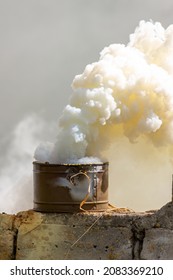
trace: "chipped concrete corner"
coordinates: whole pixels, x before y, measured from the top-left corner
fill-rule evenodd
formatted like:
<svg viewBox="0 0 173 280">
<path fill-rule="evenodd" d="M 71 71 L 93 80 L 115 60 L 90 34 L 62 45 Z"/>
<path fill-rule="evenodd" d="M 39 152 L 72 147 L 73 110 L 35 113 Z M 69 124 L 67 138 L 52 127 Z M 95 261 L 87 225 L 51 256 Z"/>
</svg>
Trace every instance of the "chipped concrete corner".
<svg viewBox="0 0 173 280">
<path fill-rule="evenodd" d="M 43 213 L 35 212 L 31 210 L 19 213 L 15 215 L 0 214 L 0 260 L 40 260 L 45 259 L 49 260 L 54 259 L 58 260 L 67 259 L 71 259 L 75 260 L 80 259 L 102 259 L 107 260 L 111 259 L 120 260 L 145 259 L 143 260 L 162 259 L 173 260 L 173 203 L 170 202 L 157 211 L 138 213 L 121 211 L 118 213 L 115 211 L 109 211 L 105 213 L 76 213 L 72 214 L 58 213 Z"/>
</svg>

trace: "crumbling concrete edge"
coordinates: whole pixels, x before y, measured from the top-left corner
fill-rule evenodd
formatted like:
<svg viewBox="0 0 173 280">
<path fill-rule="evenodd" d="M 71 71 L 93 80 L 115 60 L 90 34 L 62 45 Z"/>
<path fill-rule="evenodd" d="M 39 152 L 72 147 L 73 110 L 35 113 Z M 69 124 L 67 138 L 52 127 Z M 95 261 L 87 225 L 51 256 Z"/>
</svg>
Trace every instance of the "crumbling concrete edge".
<svg viewBox="0 0 173 280">
<path fill-rule="evenodd" d="M 145 236 L 145 229 L 138 231 L 136 227 L 135 228 L 135 224 L 133 224 L 131 229 L 132 231 L 133 236 L 132 239 L 132 260 L 140 260 L 141 258 L 141 254 L 143 247 L 143 243 Z"/>
<path fill-rule="evenodd" d="M 16 226 L 16 216 L 14 216 L 14 219 L 12 224 L 13 238 L 13 247 L 12 256 L 12 260 L 16 260 L 17 245 L 18 235 L 18 228 Z"/>
</svg>

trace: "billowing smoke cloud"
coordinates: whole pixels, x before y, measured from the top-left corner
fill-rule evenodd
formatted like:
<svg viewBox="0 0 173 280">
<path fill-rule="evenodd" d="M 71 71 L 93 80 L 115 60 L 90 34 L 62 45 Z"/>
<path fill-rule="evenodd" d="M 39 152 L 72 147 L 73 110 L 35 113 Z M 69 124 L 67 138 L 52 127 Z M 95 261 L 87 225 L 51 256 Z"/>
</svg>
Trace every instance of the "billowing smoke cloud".
<svg viewBox="0 0 173 280">
<path fill-rule="evenodd" d="M 129 42 L 126 46 L 122 44 L 113 44 L 102 50 L 99 61 L 87 65 L 83 73 L 75 77 L 72 84 L 73 92 L 69 103 L 65 108 L 59 121 L 59 131 L 56 144 L 40 144 L 34 153 L 37 161 L 46 161 L 54 163 L 93 162 L 108 160 L 110 164 L 110 201 L 120 206 L 125 206 L 138 210 L 144 210 L 160 207 L 171 199 L 171 188 L 173 128 L 173 24 L 166 29 L 159 23 L 141 21 L 133 34 L 131 34 Z"/>
<path fill-rule="evenodd" d="M 103 161 L 107 155 L 105 151 L 120 138 L 126 136 L 132 144 L 145 138 L 156 147 L 170 147 L 173 143 L 173 33 L 173 25 L 171 25 L 165 30 L 160 23 L 147 22 L 141 21 L 134 33 L 130 35 L 130 40 L 127 46 L 120 44 L 113 44 L 103 49 L 100 55 L 99 61 L 87 65 L 83 73 L 75 77 L 72 84 L 73 92 L 69 103 L 65 108 L 59 122 L 59 132 L 56 144 L 40 144 L 36 150 L 35 155 L 36 160 L 45 162 L 62 163 L 83 162 L 86 160 L 92 162 Z"/>
</svg>

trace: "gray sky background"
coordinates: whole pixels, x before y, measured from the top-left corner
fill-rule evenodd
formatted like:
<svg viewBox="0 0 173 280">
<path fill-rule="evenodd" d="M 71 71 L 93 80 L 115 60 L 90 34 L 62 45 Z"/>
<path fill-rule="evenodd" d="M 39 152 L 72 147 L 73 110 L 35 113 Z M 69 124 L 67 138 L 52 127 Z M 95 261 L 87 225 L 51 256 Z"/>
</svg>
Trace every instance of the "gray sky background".
<svg viewBox="0 0 173 280">
<path fill-rule="evenodd" d="M 4 0 L 0 0 L 0 108 L 0 171 L 0 211 L 12 211 L 17 200 L 16 212 L 21 208 L 32 207 L 31 194 L 32 183 L 29 174 L 32 168 L 32 156 L 35 145 L 42 140 L 54 140 L 56 133 L 55 125 L 72 92 L 71 85 L 74 76 L 82 72 L 87 64 L 98 60 L 100 51 L 112 43 L 128 43 L 129 34 L 133 33 L 140 20 L 148 20 L 159 21 L 165 27 L 173 23 L 173 0 L 86 0 Z M 139 202 L 136 206 L 134 201 L 128 205 L 139 209 L 142 203 L 141 210 L 147 207 L 152 207 L 152 202 L 147 206 L 145 202 Z M 128 204 L 128 200 L 122 200 L 123 195 L 118 192 L 120 203 Z M 168 200 L 166 195 L 161 202 L 157 202 L 156 207 Z M 25 170 L 29 181 L 25 182 Z M 22 164 L 21 179 L 19 173 Z M 169 167 L 169 172 L 165 176 L 171 176 Z"/>
</svg>

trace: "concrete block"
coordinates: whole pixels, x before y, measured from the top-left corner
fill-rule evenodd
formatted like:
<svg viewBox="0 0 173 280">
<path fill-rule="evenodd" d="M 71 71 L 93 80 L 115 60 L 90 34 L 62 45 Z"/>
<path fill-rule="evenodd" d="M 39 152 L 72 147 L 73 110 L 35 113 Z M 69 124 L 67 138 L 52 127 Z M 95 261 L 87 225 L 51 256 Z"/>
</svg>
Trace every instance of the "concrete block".
<svg viewBox="0 0 173 280">
<path fill-rule="evenodd" d="M 34 212 L 30 212 L 26 218 L 22 218 L 26 221 L 21 223 L 18 229 L 17 250 L 16 255 L 16 259 L 20 260 L 25 259 L 81 259 L 132 259 L 132 233 L 130 229 L 123 227 L 105 226 L 102 220 L 102 226 L 99 224 L 94 224 L 98 215 L 81 215 L 76 214 L 72 215 L 66 214 L 42 214 Z"/>
<path fill-rule="evenodd" d="M 9 260 L 13 259 L 14 255 L 14 240 L 15 234 L 13 230 L 13 228 L 14 216 L 5 214 L 1 214 L 3 215 L 0 215 L 0 260 Z"/>
<path fill-rule="evenodd" d="M 0 259 L 16 259 L 21 260 L 44 259 L 48 260 L 55 259 L 59 260 L 68 259 L 115 259 L 119 260 L 128 259 L 144 259 L 148 260 L 153 259 L 173 259 L 173 204 L 170 202 L 157 211 L 150 211 L 143 213 L 136 213 L 127 211 L 123 209 L 114 209 L 115 211 L 108 211 L 101 213 L 96 212 L 68 213 L 41 213 L 31 210 L 22 212 L 15 215 L 0 214 Z"/>
<path fill-rule="evenodd" d="M 166 229 L 160 228 L 154 228 L 146 231 L 145 237 L 143 243 L 143 248 L 141 254 L 141 259 L 148 260 L 160 260 L 158 259 L 167 260 L 173 260 L 173 230 Z"/>
</svg>

